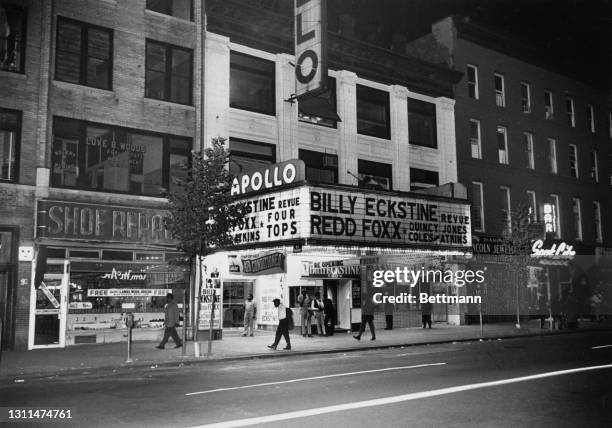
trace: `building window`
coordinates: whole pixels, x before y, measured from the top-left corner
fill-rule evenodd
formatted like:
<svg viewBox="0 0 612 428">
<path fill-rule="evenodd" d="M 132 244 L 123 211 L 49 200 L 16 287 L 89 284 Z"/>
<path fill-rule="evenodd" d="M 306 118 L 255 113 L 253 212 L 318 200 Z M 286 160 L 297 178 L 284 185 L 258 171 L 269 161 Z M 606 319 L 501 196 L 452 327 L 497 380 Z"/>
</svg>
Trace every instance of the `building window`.
<svg viewBox="0 0 612 428">
<path fill-rule="evenodd" d="M 508 164 L 509 162 L 508 150 L 507 141 L 507 129 L 502 126 L 497 126 L 498 157 L 499 164 Z"/>
<path fill-rule="evenodd" d="M 64 187 L 111 192 L 122 192 L 141 195 L 161 196 L 161 189 L 174 190 L 173 177 L 183 177 L 193 141 L 189 138 L 166 135 L 70 119 L 55 117 L 53 124 L 52 171 L 51 181 L 53 187 Z"/>
<path fill-rule="evenodd" d="M 553 120 L 554 118 L 554 110 L 553 97 L 552 92 L 548 91 L 544 91 L 545 112 L 545 116 L 546 120 Z"/>
<path fill-rule="evenodd" d="M 534 169 L 535 167 L 534 153 L 533 140 L 533 134 L 527 132 L 523 134 L 524 138 L 525 148 L 527 156 L 527 162 L 526 166 L 530 169 Z"/>
<path fill-rule="evenodd" d="M 358 159 L 358 183 L 359 187 L 363 188 L 381 190 L 392 190 L 392 166 L 389 164 L 369 161 Z"/>
<path fill-rule="evenodd" d="M 574 226 L 575 236 L 576 240 L 582 240 L 583 238 L 582 230 L 581 209 L 581 202 L 579 198 L 573 198 L 572 202 L 573 206 Z"/>
<path fill-rule="evenodd" d="M 574 101 L 572 98 L 568 97 L 566 99 L 566 107 L 568 123 L 568 126 L 573 127 L 575 127 L 575 118 L 574 105 Z"/>
<path fill-rule="evenodd" d="M 511 214 L 510 189 L 504 186 L 500 186 L 500 193 L 501 201 L 500 199 L 501 212 L 502 230 L 509 232 L 511 231 Z"/>
<path fill-rule="evenodd" d="M 481 138 L 480 125 L 480 121 L 475 119 L 470 119 L 469 122 L 470 142 L 471 150 L 471 154 L 472 158 L 482 159 Z"/>
<path fill-rule="evenodd" d="M 362 85 L 357 85 L 357 132 L 360 134 L 386 139 L 390 139 L 390 118 L 389 93 L 384 91 L 378 90 Z"/>
<path fill-rule="evenodd" d="M 0 180 L 13 182 L 17 181 L 18 175 L 19 154 L 20 148 L 21 122 L 21 112 L 0 108 Z"/>
<path fill-rule="evenodd" d="M 27 15 L 26 10 L 9 5 L 0 5 L 0 27 L 2 31 L 0 34 L 0 69 L 11 72 L 24 73 L 26 39 L 26 17 Z"/>
<path fill-rule="evenodd" d="M 612 138 L 612 112 L 609 112 L 608 118 L 609 120 L 609 137 Z"/>
<path fill-rule="evenodd" d="M 472 182 L 471 191 L 471 211 L 473 230 L 479 232 L 484 232 L 485 230 L 484 220 L 483 191 L 483 183 L 479 182 Z"/>
<path fill-rule="evenodd" d="M 146 66 L 145 89 L 145 97 L 188 105 L 192 105 L 192 76 L 193 52 L 192 50 L 155 41 L 146 40 Z"/>
<path fill-rule="evenodd" d="M 325 183 L 334 184 L 338 183 L 338 155 L 330 154 L 307 150 L 299 149 L 299 159 L 304 161 L 306 168 L 306 179 L 316 183 Z"/>
<path fill-rule="evenodd" d="M 520 83 L 521 91 L 521 104 L 522 112 L 525 113 L 531 113 L 531 99 L 530 86 L 528 83 L 522 82 Z"/>
<path fill-rule="evenodd" d="M 569 156 L 570 172 L 570 176 L 578 179 L 579 175 L 578 164 L 577 149 L 575 145 L 569 145 Z"/>
<path fill-rule="evenodd" d="M 55 73 L 55 79 L 67 82 L 104 89 L 112 90 L 113 46 L 113 30 L 69 19 L 58 17 L 58 22 Z"/>
<path fill-rule="evenodd" d="M 409 139 L 410 144 L 434 148 L 437 148 L 436 110 L 435 104 L 418 100 L 412 98 L 408 98 L 408 105 Z"/>
<path fill-rule="evenodd" d="M 505 107 L 506 103 L 505 96 L 505 89 L 504 76 L 498 74 L 494 74 L 494 80 L 496 100 L 496 105 L 500 107 Z"/>
<path fill-rule="evenodd" d="M 243 173 L 266 167 L 276 162 L 276 146 L 274 145 L 234 138 L 230 138 L 230 142 L 229 146 L 230 152 L 230 173 L 236 176 Z"/>
<path fill-rule="evenodd" d="M 276 114 L 275 95 L 275 63 L 271 61 L 232 51 L 230 54 L 230 107 L 261 113 L 274 116 Z"/>
<path fill-rule="evenodd" d="M 192 0 L 146 0 L 146 8 L 153 11 L 183 19 L 193 21 Z"/>
<path fill-rule="evenodd" d="M 422 169 L 414 168 L 410 168 L 410 190 L 412 191 L 429 188 L 436 187 L 439 185 L 439 175 L 437 171 L 426 170 Z"/>
<path fill-rule="evenodd" d="M 591 168 L 590 173 L 591 177 L 595 182 L 599 182 L 598 171 L 598 162 L 597 151 L 591 151 L 590 154 L 590 166 Z"/>
<path fill-rule="evenodd" d="M 337 128 L 337 123 L 340 119 L 337 114 L 336 87 L 336 80 L 328 76 L 327 83 L 327 89 L 323 92 L 314 96 L 303 99 L 298 101 L 298 117 L 299 121 L 333 128 Z"/>
<path fill-rule="evenodd" d="M 478 76 L 478 71 L 477 66 L 467 65 L 467 77 L 468 93 L 468 97 L 474 99 L 479 99 Z"/>
<path fill-rule="evenodd" d="M 603 238 L 602 234 L 601 217 L 601 212 L 600 203 L 597 201 L 593 201 L 594 228 L 596 236 L 596 241 L 598 242 L 602 242 Z"/>
<path fill-rule="evenodd" d="M 561 239 L 561 231 L 560 224 L 561 226 L 560 215 L 560 204 L 558 195 L 554 194 L 551 194 L 551 203 L 553 206 L 553 218 L 555 230 L 555 235 L 554 235 L 557 239 Z"/>
<path fill-rule="evenodd" d="M 528 190 L 526 191 L 527 195 L 527 201 L 529 208 L 529 222 L 537 222 L 538 217 L 537 212 L 537 204 L 535 191 Z"/>
<path fill-rule="evenodd" d="M 591 133 L 595 133 L 596 132 L 595 125 L 594 108 L 592 105 L 588 105 L 586 113 L 587 113 L 587 126 Z"/>
<path fill-rule="evenodd" d="M 557 159 L 556 140 L 552 138 L 548 138 L 549 149 L 550 171 L 552 173 L 556 175 L 558 171 L 557 166 Z"/>
</svg>

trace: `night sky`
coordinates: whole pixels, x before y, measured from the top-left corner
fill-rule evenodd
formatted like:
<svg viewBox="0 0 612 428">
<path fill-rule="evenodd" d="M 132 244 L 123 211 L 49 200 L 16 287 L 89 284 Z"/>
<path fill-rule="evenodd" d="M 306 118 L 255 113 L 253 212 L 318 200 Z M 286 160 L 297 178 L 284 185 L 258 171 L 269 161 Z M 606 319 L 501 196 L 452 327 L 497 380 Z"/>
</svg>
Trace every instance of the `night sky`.
<svg viewBox="0 0 612 428">
<path fill-rule="evenodd" d="M 328 0 L 329 26 L 330 31 L 340 31 L 343 13 L 355 15 L 355 37 L 389 48 L 401 34 L 409 41 L 430 32 L 432 22 L 452 14 L 468 15 L 475 21 L 487 24 L 539 47 L 544 51 L 554 56 L 557 63 L 557 71 L 577 75 L 587 82 L 608 90 L 612 89 L 612 70 L 610 66 L 612 54 L 612 0 L 397 0 Z"/>
</svg>

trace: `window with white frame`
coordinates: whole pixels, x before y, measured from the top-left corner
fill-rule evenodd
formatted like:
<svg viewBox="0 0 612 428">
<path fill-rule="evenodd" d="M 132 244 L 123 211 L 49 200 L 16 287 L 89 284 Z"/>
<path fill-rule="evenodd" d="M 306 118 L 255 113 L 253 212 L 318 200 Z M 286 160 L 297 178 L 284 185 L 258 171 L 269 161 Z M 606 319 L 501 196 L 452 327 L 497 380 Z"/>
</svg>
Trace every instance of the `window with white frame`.
<svg viewBox="0 0 612 428">
<path fill-rule="evenodd" d="M 548 91 L 545 91 L 544 94 L 545 112 L 545 116 L 546 120 L 553 120 L 554 118 L 554 111 L 553 96 L 552 92 Z"/>
<path fill-rule="evenodd" d="M 511 213 L 510 209 L 511 205 L 510 200 L 510 189 L 505 186 L 500 186 L 500 199 L 502 228 L 502 230 L 509 232 L 511 231 Z"/>
<path fill-rule="evenodd" d="M 522 135 L 524 136 L 524 140 L 525 148 L 527 156 L 527 162 L 526 167 L 530 169 L 534 169 L 535 167 L 534 153 L 533 140 L 533 134 L 526 132 Z"/>
<path fill-rule="evenodd" d="M 602 235 L 601 218 L 601 212 L 600 203 L 597 201 L 593 201 L 593 212 L 594 228 L 596 236 L 596 241 L 601 243 L 603 239 Z"/>
<path fill-rule="evenodd" d="M 531 111 L 531 95 L 530 86 L 529 84 L 525 82 L 521 82 L 520 84 L 521 90 L 521 104 L 522 112 L 525 113 L 530 113 Z"/>
<path fill-rule="evenodd" d="M 577 147 L 575 145 L 571 144 L 569 146 L 569 154 L 570 176 L 576 178 L 580 177 L 579 176 L 578 161 L 577 151 Z"/>
<path fill-rule="evenodd" d="M 509 162 L 507 139 L 507 129 L 502 126 L 497 126 L 497 134 L 498 156 L 498 160 L 500 164 L 508 164 Z"/>
<path fill-rule="evenodd" d="M 567 97 L 566 100 L 566 110 L 567 114 L 568 124 L 571 127 L 575 127 L 575 118 L 574 105 L 574 101 L 571 97 Z"/>
<path fill-rule="evenodd" d="M 485 232 L 484 215 L 484 208 L 483 187 L 483 183 L 473 181 L 471 187 L 471 211 L 473 230 L 479 232 Z"/>
<path fill-rule="evenodd" d="M 536 196 L 535 191 L 529 190 L 526 191 L 527 195 L 527 202 L 529 206 L 529 222 L 537 222 L 538 217 L 537 212 Z"/>
<path fill-rule="evenodd" d="M 478 76 L 478 70 L 476 66 L 471 65 L 467 65 L 467 74 L 468 98 L 479 99 Z"/>
<path fill-rule="evenodd" d="M 496 101 L 496 105 L 500 107 L 505 107 L 506 103 L 505 96 L 505 89 L 504 76 L 496 73 L 494 76 L 494 81 Z"/>
<path fill-rule="evenodd" d="M 475 119 L 470 119 L 469 122 L 470 142 L 471 150 L 471 154 L 472 158 L 482 159 L 481 137 L 480 128 L 480 121 Z"/>
<path fill-rule="evenodd" d="M 561 237 L 561 231 L 560 224 L 561 226 L 560 215 L 560 207 L 559 196 L 555 194 L 551 194 L 550 196 L 551 198 L 551 202 L 553 206 L 553 212 L 554 216 L 553 219 L 555 227 L 555 237 L 558 239 L 562 238 Z"/>
<path fill-rule="evenodd" d="M 597 152 L 598 151 L 594 150 L 590 152 L 590 171 L 591 177 L 595 182 L 599 182 L 598 171 L 598 159 Z"/>
<path fill-rule="evenodd" d="M 582 240 L 583 238 L 582 230 L 581 207 L 581 202 L 579 198 L 572 198 L 572 207 L 574 219 L 574 223 L 575 239 L 578 240 Z"/>
<path fill-rule="evenodd" d="M 557 159 L 556 140 L 552 138 L 548 138 L 549 149 L 550 171 L 552 173 L 556 175 L 558 171 L 557 166 Z"/>
<path fill-rule="evenodd" d="M 587 113 L 587 124 L 588 128 L 591 133 L 596 133 L 595 126 L 594 108 L 592 105 L 588 105 L 587 108 L 586 115 Z"/>
</svg>

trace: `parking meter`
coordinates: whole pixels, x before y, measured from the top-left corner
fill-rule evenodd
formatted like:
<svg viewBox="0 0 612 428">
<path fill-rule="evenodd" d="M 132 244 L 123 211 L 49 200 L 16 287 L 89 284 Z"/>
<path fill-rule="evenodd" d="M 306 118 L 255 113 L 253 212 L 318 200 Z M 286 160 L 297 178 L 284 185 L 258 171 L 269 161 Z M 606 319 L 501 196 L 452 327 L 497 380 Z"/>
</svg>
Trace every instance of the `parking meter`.
<svg viewBox="0 0 612 428">
<path fill-rule="evenodd" d="M 126 316 L 125 323 L 128 330 L 128 354 L 126 362 L 131 363 L 132 361 L 131 355 L 132 333 L 132 329 L 134 326 L 134 314 L 132 313 L 127 313 Z"/>
<path fill-rule="evenodd" d="M 126 316 L 126 321 L 125 319 L 126 326 L 128 329 L 132 329 L 134 326 L 134 314 L 132 313 L 127 313 Z"/>
</svg>

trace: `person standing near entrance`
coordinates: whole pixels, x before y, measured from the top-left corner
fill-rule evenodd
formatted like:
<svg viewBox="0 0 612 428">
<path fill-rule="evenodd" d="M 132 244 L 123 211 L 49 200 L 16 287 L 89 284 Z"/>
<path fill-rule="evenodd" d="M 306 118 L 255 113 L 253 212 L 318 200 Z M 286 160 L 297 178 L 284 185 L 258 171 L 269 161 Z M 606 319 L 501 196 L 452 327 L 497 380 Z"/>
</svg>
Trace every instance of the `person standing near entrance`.
<svg viewBox="0 0 612 428">
<path fill-rule="evenodd" d="M 249 334 L 252 338 L 254 335 L 254 321 L 256 318 L 256 304 L 253 299 L 253 295 L 249 294 L 246 300 L 243 305 L 244 307 L 244 330 L 242 336 L 245 337 Z"/>
<path fill-rule="evenodd" d="M 364 332 L 366 327 L 366 323 L 369 325 L 371 333 L 371 340 L 376 340 L 375 330 L 373 320 L 374 322 L 374 304 L 371 296 L 364 300 L 361 309 L 362 312 L 360 329 L 357 335 L 353 336 L 356 340 L 360 340 L 361 336 Z"/>
<path fill-rule="evenodd" d="M 430 329 L 431 329 L 432 323 L 432 316 L 431 318 L 433 304 L 429 302 L 424 302 L 426 303 L 421 303 L 422 319 L 422 325 L 425 329 L 427 324 Z"/>
<path fill-rule="evenodd" d="M 302 290 L 302 294 L 298 297 L 297 301 L 300 308 L 301 324 L 301 330 L 302 336 L 307 337 L 305 336 L 312 337 L 311 330 L 311 314 L 310 306 L 312 299 L 306 290 Z"/>
<path fill-rule="evenodd" d="M 334 306 L 332 300 L 327 297 L 324 301 L 324 312 L 325 316 L 324 321 L 326 334 L 329 336 L 333 336 L 335 328 L 336 322 L 336 315 Z"/>
<path fill-rule="evenodd" d="M 268 345 L 268 348 L 276 350 L 278 345 L 280 341 L 281 336 L 284 336 L 286 342 L 286 346 L 283 350 L 291 350 L 291 346 L 288 327 L 287 311 L 284 305 L 279 301 L 281 300 L 277 298 L 273 300 L 273 305 L 277 308 L 278 312 L 278 319 L 279 323 L 277 327 L 274 343 L 272 345 Z"/>
<path fill-rule="evenodd" d="M 317 328 L 317 332 L 319 336 L 325 336 L 326 332 L 323 323 L 323 313 L 324 306 L 322 301 L 320 298 L 320 293 L 317 291 L 311 305 L 311 310 L 313 311 Z"/>
<path fill-rule="evenodd" d="M 164 349 L 166 343 L 171 336 L 175 344 L 175 348 L 179 348 L 183 346 L 175 327 L 179 325 L 180 312 L 178 306 L 174 301 L 174 297 L 172 293 L 168 293 L 166 297 L 167 302 L 164 308 L 165 316 L 165 329 L 163 339 L 157 347 L 159 349 Z"/>
</svg>

